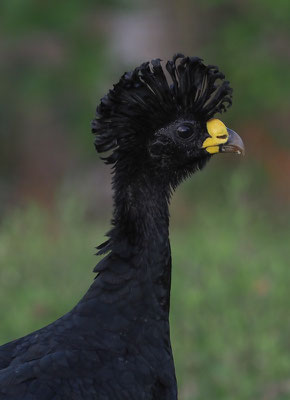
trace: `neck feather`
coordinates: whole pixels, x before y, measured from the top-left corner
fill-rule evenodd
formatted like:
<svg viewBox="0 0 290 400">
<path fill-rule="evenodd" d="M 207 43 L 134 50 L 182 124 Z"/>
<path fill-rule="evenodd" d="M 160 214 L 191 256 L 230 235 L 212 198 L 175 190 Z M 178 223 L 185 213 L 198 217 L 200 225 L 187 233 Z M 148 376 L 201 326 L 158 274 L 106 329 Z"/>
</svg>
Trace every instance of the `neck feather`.
<svg viewBox="0 0 290 400">
<path fill-rule="evenodd" d="M 130 248 L 135 252 L 149 252 L 157 246 L 161 246 L 168 238 L 169 214 L 168 208 L 169 204 L 169 186 L 165 185 L 159 178 L 148 172 L 145 174 L 131 173 L 127 173 L 116 171 L 113 181 L 114 197 L 113 228 L 110 234 L 114 246 L 117 242 L 125 240 Z"/>
<path fill-rule="evenodd" d="M 109 239 L 105 246 L 101 248 L 100 253 L 109 251 L 114 255 L 130 261 L 136 271 L 135 279 L 144 281 L 144 288 L 147 300 L 152 299 L 151 307 L 155 304 L 159 310 L 168 313 L 169 309 L 170 286 L 171 280 L 171 258 L 169 238 L 169 202 L 170 192 L 169 187 L 153 176 L 121 173 L 116 171 L 113 181 L 114 195 L 114 210 L 112 223 L 114 228 L 108 233 Z"/>
</svg>

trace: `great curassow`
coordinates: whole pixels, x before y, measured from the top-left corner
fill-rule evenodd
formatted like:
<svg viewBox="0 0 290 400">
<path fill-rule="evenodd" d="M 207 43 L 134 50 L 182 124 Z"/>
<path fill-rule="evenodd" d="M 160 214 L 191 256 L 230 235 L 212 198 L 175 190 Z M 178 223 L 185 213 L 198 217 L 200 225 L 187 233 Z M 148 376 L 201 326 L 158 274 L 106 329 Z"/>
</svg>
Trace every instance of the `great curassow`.
<svg viewBox="0 0 290 400">
<path fill-rule="evenodd" d="M 181 181 L 196 171 L 202 169 L 213 154 L 220 152 L 242 153 L 244 148 L 240 137 L 213 116 L 217 113 L 224 112 L 231 103 L 231 89 L 223 74 L 214 65 L 205 66 L 198 57 L 190 58 L 179 54 L 166 63 L 166 72 L 159 59 L 148 62 L 122 76 L 120 80 L 101 101 L 92 128 L 95 138 L 95 147 L 98 152 L 108 152 L 105 161 L 113 166 L 114 211 L 111 230 L 108 234 L 108 240 L 100 246 L 98 254 L 106 255 L 95 268 L 97 275 L 92 285 L 81 300 L 70 312 L 51 324 L 22 338 L 0 347 L 0 399 L 11 400 L 172 400 L 177 399 L 177 388 L 169 332 L 169 314 L 171 275 L 171 257 L 168 230 L 169 217 L 168 208 L 171 194 Z"/>
</svg>

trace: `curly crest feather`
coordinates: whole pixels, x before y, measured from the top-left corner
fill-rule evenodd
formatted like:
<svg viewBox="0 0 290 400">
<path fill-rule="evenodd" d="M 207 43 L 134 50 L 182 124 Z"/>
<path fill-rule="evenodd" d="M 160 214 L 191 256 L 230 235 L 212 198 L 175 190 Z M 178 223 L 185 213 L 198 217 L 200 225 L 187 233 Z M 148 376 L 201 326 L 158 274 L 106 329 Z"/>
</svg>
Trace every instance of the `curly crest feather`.
<svg viewBox="0 0 290 400">
<path fill-rule="evenodd" d="M 143 145 L 154 132 L 180 117 L 191 117 L 198 121 L 206 121 L 214 116 L 214 114 L 224 112 L 232 104 L 232 90 L 229 86 L 229 82 L 224 80 L 224 74 L 220 72 L 216 66 L 204 65 L 201 59 L 197 57 L 186 57 L 182 54 L 178 54 L 166 63 L 166 69 L 169 75 L 169 81 L 161 65 L 161 60 L 157 59 L 144 63 L 130 72 L 125 73 L 118 82 L 101 101 L 96 112 L 96 116 L 92 124 L 92 131 L 95 135 L 95 147 L 98 152 L 105 152 L 110 151 L 110 155 L 104 159 L 109 163 L 114 163 L 118 158 L 121 152 L 127 152 L 134 147 L 135 151 Z"/>
</svg>

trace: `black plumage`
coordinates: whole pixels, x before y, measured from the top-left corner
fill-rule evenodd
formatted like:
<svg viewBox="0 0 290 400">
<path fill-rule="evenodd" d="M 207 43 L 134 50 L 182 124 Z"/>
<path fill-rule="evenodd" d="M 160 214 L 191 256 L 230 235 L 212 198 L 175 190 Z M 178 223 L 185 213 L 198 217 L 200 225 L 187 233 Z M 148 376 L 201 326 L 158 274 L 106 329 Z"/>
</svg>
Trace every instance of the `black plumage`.
<svg viewBox="0 0 290 400">
<path fill-rule="evenodd" d="M 222 73 L 215 66 L 205 66 L 199 58 L 191 58 L 178 55 L 166 64 L 167 76 L 159 60 L 153 60 L 122 76 L 120 80 L 101 101 L 93 125 L 96 151 L 107 152 L 105 161 L 113 165 L 114 211 L 111 230 L 108 234 L 108 240 L 98 247 L 98 254 L 106 254 L 95 268 L 97 276 L 86 294 L 70 312 L 51 324 L 22 338 L 0 347 L 0 400 L 71 400 L 75 399 L 114 400 L 122 399 L 147 400 L 177 399 L 177 388 L 169 332 L 169 311 L 171 272 L 171 256 L 168 229 L 169 217 L 168 206 L 172 190 L 187 176 L 203 167 L 212 156 L 203 145 L 206 139 L 212 135 L 208 133 L 207 122 L 215 113 L 224 111 L 231 103 L 231 90 Z M 228 139 L 218 139 L 219 143 L 228 144 Z"/>
</svg>

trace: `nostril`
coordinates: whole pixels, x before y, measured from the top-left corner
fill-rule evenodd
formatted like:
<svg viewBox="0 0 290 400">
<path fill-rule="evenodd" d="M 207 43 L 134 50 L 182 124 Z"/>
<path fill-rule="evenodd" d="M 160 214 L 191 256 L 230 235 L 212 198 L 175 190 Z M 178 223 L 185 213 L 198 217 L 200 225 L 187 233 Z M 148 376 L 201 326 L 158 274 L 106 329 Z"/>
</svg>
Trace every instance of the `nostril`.
<svg viewBox="0 0 290 400">
<path fill-rule="evenodd" d="M 227 139 L 228 137 L 229 136 L 225 134 L 223 135 L 215 136 L 219 139 Z"/>
</svg>

